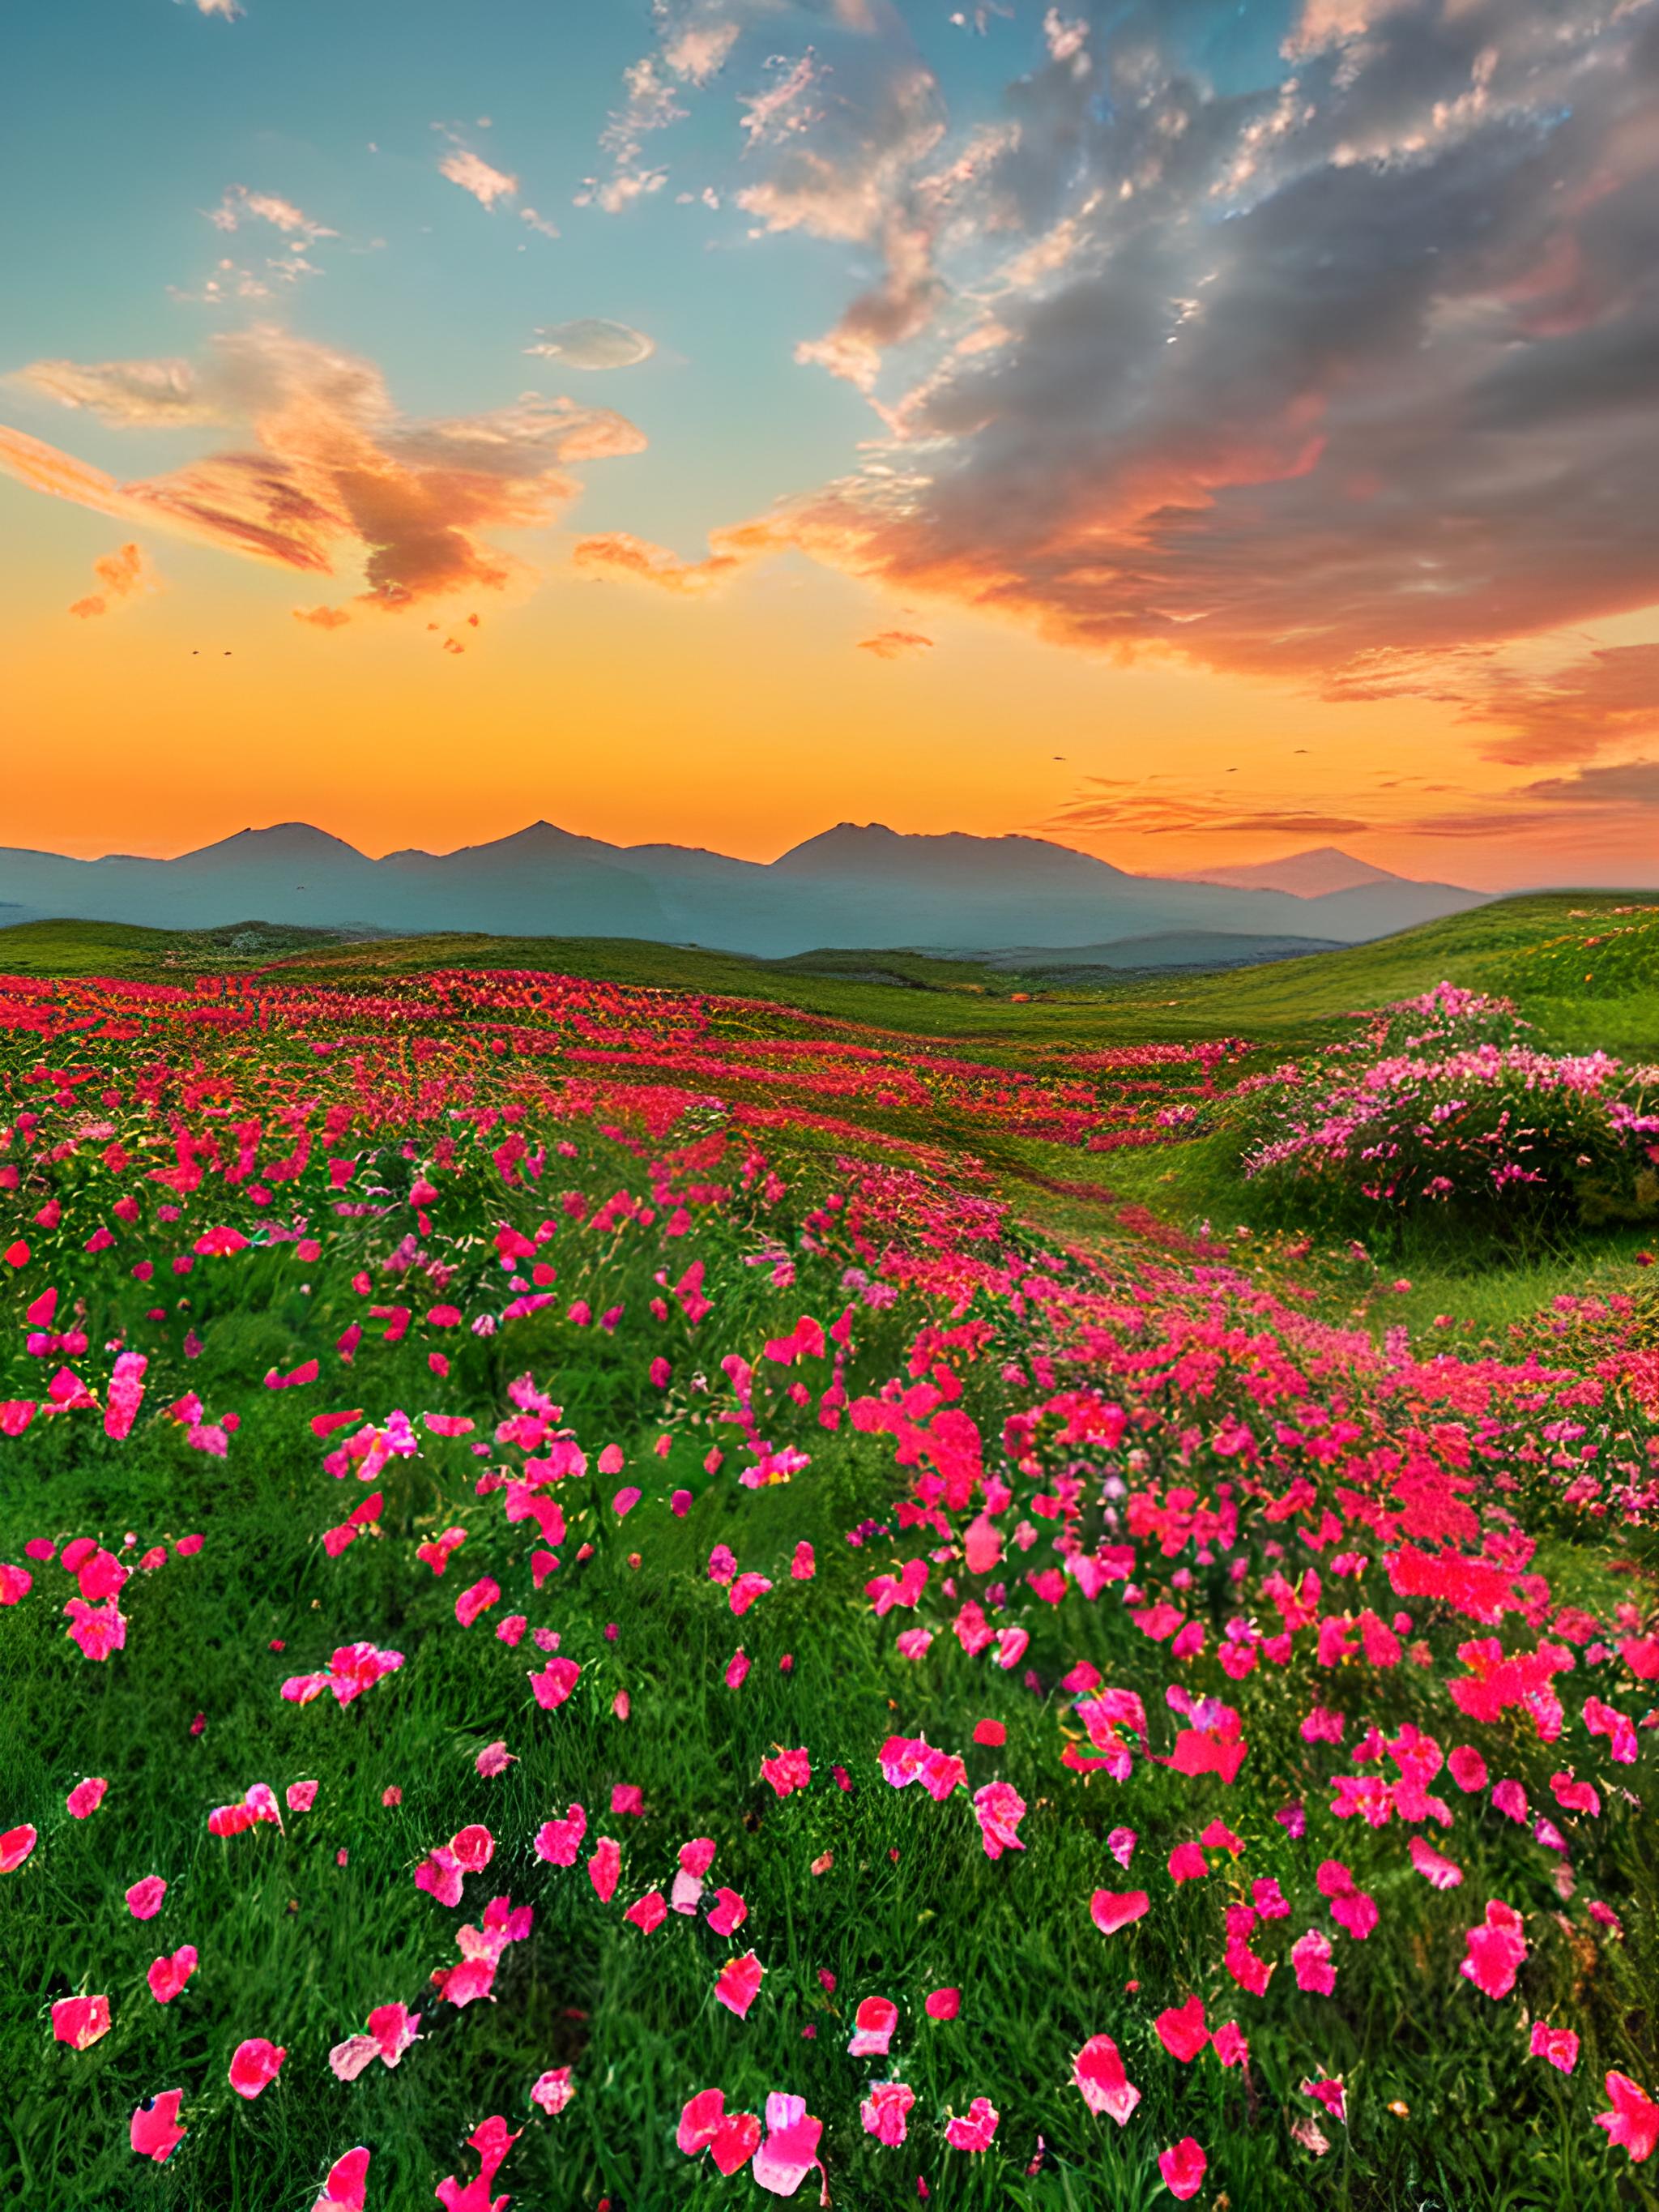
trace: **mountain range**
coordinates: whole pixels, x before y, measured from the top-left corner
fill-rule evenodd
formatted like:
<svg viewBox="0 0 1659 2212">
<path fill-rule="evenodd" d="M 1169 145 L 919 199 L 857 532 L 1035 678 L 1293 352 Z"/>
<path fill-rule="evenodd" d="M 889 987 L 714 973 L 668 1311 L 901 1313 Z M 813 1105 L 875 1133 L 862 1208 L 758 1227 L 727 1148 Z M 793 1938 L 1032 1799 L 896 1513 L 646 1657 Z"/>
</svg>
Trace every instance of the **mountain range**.
<svg viewBox="0 0 1659 2212">
<path fill-rule="evenodd" d="M 779 957 L 827 945 L 965 951 L 1039 945 L 1059 952 L 1194 932 L 1352 944 L 1484 903 L 1486 894 L 1393 875 L 1329 848 L 1253 869 L 1219 869 L 1204 879 L 1134 875 L 1075 849 L 1032 836 L 914 836 L 844 822 L 764 864 L 672 844 L 617 847 L 540 822 L 497 841 L 442 854 L 406 849 L 374 860 L 339 838 L 302 823 L 250 830 L 171 860 L 114 854 L 90 861 L 23 848 L 0 848 L 0 921 L 76 917 L 186 930 L 249 921 L 403 934 L 443 931 L 648 939 Z"/>
</svg>

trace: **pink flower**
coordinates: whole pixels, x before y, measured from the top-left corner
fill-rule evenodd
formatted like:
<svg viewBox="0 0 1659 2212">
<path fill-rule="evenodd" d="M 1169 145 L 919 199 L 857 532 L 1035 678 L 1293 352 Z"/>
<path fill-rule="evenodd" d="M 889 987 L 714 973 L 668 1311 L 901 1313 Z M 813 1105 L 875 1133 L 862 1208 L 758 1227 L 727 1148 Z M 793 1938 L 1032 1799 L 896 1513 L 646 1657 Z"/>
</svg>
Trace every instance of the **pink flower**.
<svg viewBox="0 0 1659 2212">
<path fill-rule="evenodd" d="M 564 1820 L 553 1819 L 544 1823 L 532 1841 L 537 1855 L 548 1863 L 567 1867 L 574 1865 L 586 1830 L 586 1817 L 582 1806 L 572 1803 Z"/>
<path fill-rule="evenodd" d="M 187 2131 L 178 2124 L 178 2113 L 184 2093 L 181 2088 L 161 2092 L 132 2112 L 130 2123 L 130 2142 L 134 2153 L 163 2164 Z"/>
<path fill-rule="evenodd" d="M 447 1845 L 438 1845 L 416 1866 L 413 1878 L 415 1886 L 432 1895 L 439 1904 L 453 1908 L 461 1902 L 464 1872 L 453 1850 Z"/>
<path fill-rule="evenodd" d="M 495 1840 L 487 1826 L 476 1824 L 461 1828 L 452 1838 L 449 1848 L 459 1865 L 467 1873 L 481 1871 L 488 1865 L 494 1854 Z"/>
<path fill-rule="evenodd" d="M 321 2193 L 313 2209 L 313 2212 L 364 2212 L 370 2153 L 365 2147 L 356 2147 L 344 2153 L 331 2167 Z"/>
<path fill-rule="evenodd" d="M 182 1991 L 198 1966 L 198 1952 L 193 1945 L 183 1945 L 170 1957 L 165 1955 L 156 1958 L 147 1972 L 147 1982 L 155 2002 L 166 2004 Z"/>
<path fill-rule="evenodd" d="M 759 1992 L 764 1970 L 753 1949 L 743 1955 L 728 1960 L 717 1977 L 714 1993 L 719 2002 L 740 2019 L 744 2018 Z"/>
<path fill-rule="evenodd" d="M 471 1626 L 482 1613 L 498 1601 L 501 1595 L 500 1586 L 491 1577 L 484 1577 L 458 1596 L 454 1609 L 457 1621 L 464 1627 Z"/>
<path fill-rule="evenodd" d="M 957 2018 L 960 2010 L 961 1995 L 959 1989 L 944 1986 L 931 1992 L 924 1999 L 924 2009 L 928 2018 L 946 2022 Z"/>
<path fill-rule="evenodd" d="M 1249 2058 L 1249 2042 L 1235 2022 L 1225 2022 L 1212 2030 L 1211 2040 L 1212 2048 L 1224 2068 L 1243 2063 Z"/>
<path fill-rule="evenodd" d="M 1460 1972 L 1492 1999 L 1500 1999 L 1512 1991 L 1519 1968 L 1528 1956 L 1520 1915 L 1496 1899 L 1487 1905 L 1485 1922 L 1466 1933 L 1468 1955 L 1460 1966 Z"/>
<path fill-rule="evenodd" d="M 1468 1747 L 1458 1746 L 1448 1756 L 1448 1767 L 1453 1781 L 1464 1794 L 1473 1794 L 1485 1788 L 1487 1778 L 1486 1764 L 1479 1752 Z"/>
<path fill-rule="evenodd" d="M 602 1835 L 596 1839 L 595 1848 L 588 1862 L 587 1870 L 592 1885 L 600 1902 L 608 1904 L 614 1894 L 620 1874 L 621 1857 L 620 1846 L 615 1839 Z"/>
<path fill-rule="evenodd" d="M 860 2106 L 863 2129 L 887 2148 L 898 2148 L 907 2139 L 908 2115 L 915 2102 L 914 2092 L 904 2083 L 890 2081 L 870 2084 L 868 2094 Z"/>
<path fill-rule="evenodd" d="M 1594 2124 L 1606 2130 L 1610 2144 L 1626 2148 L 1632 2162 L 1644 2162 L 1659 2143 L 1659 2103 L 1655 2102 L 1630 2078 L 1616 2070 L 1607 2073 L 1604 2084 L 1613 2108 L 1607 2112 L 1595 2115 Z"/>
<path fill-rule="evenodd" d="M 758 2118 L 747 2112 L 726 2114 L 723 2090 L 716 2087 L 699 2092 L 683 2106 L 676 2138 L 679 2149 L 694 2157 L 708 2148 L 720 2172 L 729 2177 L 748 2162 L 761 2142 L 762 2128 Z"/>
<path fill-rule="evenodd" d="M 1140 2091 L 1128 2081 L 1117 2045 L 1109 2034 L 1098 2034 L 1087 2040 L 1074 2058 L 1073 2080 L 1091 2112 L 1107 2112 L 1121 2126 L 1126 2124 L 1140 2100 Z"/>
<path fill-rule="evenodd" d="M 716 1888 L 714 1905 L 708 1913 L 708 1923 L 713 1932 L 723 1936 L 732 1935 L 746 1919 L 748 1908 L 741 1895 L 727 1887 Z"/>
<path fill-rule="evenodd" d="M 623 1918 L 641 1929 L 641 1933 L 650 1933 L 661 1924 L 666 1917 L 668 1907 L 660 1890 L 653 1887 L 624 1911 Z"/>
<path fill-rule="evenodd" d="M 574 2095 L 571 2067 L 562 2067 L 546 2070 L 538 2076 L 530 2091 L 530 2099 L 551 2118 L 564 2110 Z"/>
<path fill-rule="evenodd" d="M 893 2033 L 896 2028 L 898 2015 L 896 2005 L 884 1996 L 872 1996 L 862 2001 L 856 2010 L 854 2033 L 848 2046 L 849 2055 L 856 2057 L 888 2055 Z"/>
<path fill-rule="evenodd" d="M 234 2052 L 228 2072 L 231 2087 L 237 2094 L 249 2100 L 256 2098 L 276 2078 L 288 2053 L 263 2037 L 243 2040 Z"/>
<path fill-rule="evenodd" d="M 945 2130 L 946 2141 L 954 2148 L 971 2154 L 988 2151 L 1000 2124 L 1000 2115 L 987 2098 L 981 2095 L 974 2097 L 965 2115 L 949 2117 Z"/>
<path fill-rule="evenodd" d="M 507 1752 L 504 1740 L 497 1740 L 479 1751 L 475 1760 L 475 1770 L 484 1778 L 495 1778 L 504 1773 L 510 1763 L 515 1763 L 518 1755 Z"/>
<path fill-rule="evenodd" d="M 1159 2154 L 1158 2164 L 1166 2186 L 1173 2196 L 1182 2202 L 1195 2196 L 1201 2186 L 1207 2165 L 1206 2155 L 1194 2139 L 1188 2136 Z"/>
<path fill-rule="evenodd" d="M 1299 1990 L 1328 1995 L 1334 1991 L 1335 1976 L 1330 1942 L 1320 1930 L 1310 1929 L 1291 1946 L 1290 1954 Z"/>
<path fill-rule="evenodd" d="M 53 2003 L 51 2013 L 54 2039 L 78 2051 L 86 2049 L 108 2032 L 111 2023 L 108 1997 L 100 1996 L 67 1997 Z"/>
<path fill-rule="evenodd" d="M 808 1753 L 805 1747 L 790 1750 L 778 1746 L 775 1756 L 761 1763 L 760 1774 L 770 1784 L 781 1800 L 798 1790 L 805 1788 L 810 1782 L 811 1771 Z"/>
<path fill-rule="evenodd" d="M 70 1815 L 78 1820 L 87 1819 L 100 1806 L 107 1790 L 108 1782 L 101 1778 L 89 1778 L 82 1781 L 67 1795 L 66 1806 Z"/>
<path fill-rule="evenodd" d="M 1513 1779 L 1503 1779 L 1492 1786 L 1492 1799 L 1495 1809 L 1517 1822 L 1525 1822 L 1528 1812 L 1528 1799 L 1523 1787 Z"/>
<path fill-rule="evenodd" d="M 1302 2093 L 1319 2102 L 1335 2120 L 1346 2124 L 1345 2087 L 1340 2078 L 1322 2078 L 1316 2081 L 1304 2079 L 1300 2086 Z"/>
<path fill-rule="evenodd" d="M 1172 1881 L 1178 1885 L 1187 1881 L 1207 1876 L 1208 1866 L 1203 1850 L 1196 1842 L 1186 1842 L 1176 1846 L 1169 1854 L 1168 1869 Z"/>
<path fill-rule="evenodd" d="M 1571 2074 L 1576 2066 L 1579 2048 L 1579 2037 L 1569 2029 L 1553 2028 L 1540 2020 L 1533 2024 L 1529 2055 L 1543 2057 L 1564 2074 Z"/>
<path fill-rule="evenodd" d="M 551 1710 L 564 1703 L 574 1691 L 581 1671 L 579 1663 L 565 1656 L 555 1656 L 539 1673 L 532 1671 L 528 1676 L 537 1704 L 544 1710 Z"/>
<path fill-rule="evenodd" d="M 141 1879 L 125 1891 L 125 1901 L 132 1917 L 141 1921 L 151 1919 L 158 1913 L 167 1893 L 167 1885 L 163 1878 L 153 1875 Z"/>
<path fill-rule="evenodd" d="M 1463 1879 L 1462 1869 L 1440 1853 L 1423 1838 L 1414 1835 L 1410 1839 L 1408 1848 L 1413 1868 L 1437 1889 L 1443 1890 L 1461 1884 Z"/>
<path fill-rule="evenodd" d="M 999 1779 L 985 1785 L 975 1794 L 973 1803 L 981 1830 L 985 1853 L 994 1861 L 1006 1850 L 1024 1849 L 1017 1830 L 1027 1810 L 1025 1803 L 1011 1784 Z"/>
<path fill-rule="evenodd" d="M 1097 1890 L 1091 1899 L 1091 1913 L 1095 1923 L 1103 1935 L 1112 1935 L 1144 1916 L 1150 1908 L 1149 1895 L 1142 1890 L 1121 1893 Z"/>
<path fill-rule="evenodd" d="M 27 1859 L 35 1848 L 38 1839 L 37 1830 L 32 1826 L 25 1824 L 0 1833 L 0 1873 L 9 1873 L 15 1870 Z"/>
<path fill-rule="evenodd" d="M 1181 2008 L 1167 2008 L 1157 2016 L 1152 2025 L 1167 2051 L 1183 2063 L 1189 2063 L 1197 2057 L 1209 2042 L 1209 2032 L 1205 2021 L 1202 1998 L 1194 1993 Z"/>
<path fill-rule="evenodd" d="M 793 2196 L 809 2171 L 823 2169 L 817 2153 L 823 2124 L 805 2112 L 805 2100 L 781 2093 L 771 2093 L 766 2103 L 766 2137 L 754 2154 L 751 2171 L 755 2180 L 769 2192 L 781 2197 Z"/>
<path fill-rule="evenodd" d="M 289 1785 L 285 1792 L 285 1800 L 288 1809 L 293 1812 L 308 1811 L 313 1806 L 319 1784 L 314 1780 L 302 1780 Z"/>
</svg>

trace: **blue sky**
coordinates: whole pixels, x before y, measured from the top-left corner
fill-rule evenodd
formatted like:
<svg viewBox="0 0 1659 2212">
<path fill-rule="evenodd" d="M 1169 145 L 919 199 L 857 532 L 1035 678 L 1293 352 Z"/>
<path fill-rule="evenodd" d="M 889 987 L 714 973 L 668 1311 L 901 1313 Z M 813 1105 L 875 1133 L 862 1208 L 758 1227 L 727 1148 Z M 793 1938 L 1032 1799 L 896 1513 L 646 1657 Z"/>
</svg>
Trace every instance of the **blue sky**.
<svg viewBox="0 0 1659 2212">
<path fill-rule="evenodd" d="M 826 781 L 779 776 L 794 699 L 848 732 L 846 813 L 907 810 L 909 827 L 1039 828 L 1144 866 L 1339 839 L 1425 874 L 1580 873 L 1591 853 L 1626 874 L 1659 806 L 1659 562 L 1651 356 L 1659 335 L 1659 4 L 1564 0 L 58 0 L 10 25 L 0 170 L 11 275 L 0 375 L 0 514 L 15 550 L 1 623 L 46 758 L 58 720 L 100 745 L 106 697 L 146 700 L 151 743 L 194 760 L 216 728 L 145 659 L 205 617 L 241 637 L 292 714 L 326 669 L 342 716 L 397 692 L 399 727 L 435 762 L 466 726 L 457 692 L 432 690 L 432 654 L 463 658 L 492 710 L 579 679 L 638 732 L 627 784 L 581 802 L 612 822 L 649 761 L 702 842 L 720 842 L 720 779 L 766 780 L 777 830 L 826 804 Z M 618 325 L 624 365 L 581 365 L 567 325 Z M 60 802 L 45 770 L 27 803 L 41 836 Z M 347 804 L 307 767 L 294 805 Z M 517 814 L 512 747 L 489 805 Z M 125 767 L 112 755 L 99 786 L 119 819 Z"/>
</svg>

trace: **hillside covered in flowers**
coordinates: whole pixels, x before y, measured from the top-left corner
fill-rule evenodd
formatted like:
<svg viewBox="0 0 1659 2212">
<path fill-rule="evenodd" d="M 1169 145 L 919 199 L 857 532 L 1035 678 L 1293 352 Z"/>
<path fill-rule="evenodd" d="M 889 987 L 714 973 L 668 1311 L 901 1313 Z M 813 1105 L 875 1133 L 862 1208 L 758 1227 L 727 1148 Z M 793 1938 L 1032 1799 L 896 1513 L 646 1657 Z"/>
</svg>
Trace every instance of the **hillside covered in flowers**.
<svg viewBox="0 0 1659 2212">
<path fill-rule="evenodd" d="M 312 2212 L 633 2212 L 793 2200 L 855 2206 L 1608 2208 L 1644 2203 L 1659 2135 L 1659 1897 L 1652 1876 L 1659 1717 L 1659 1304 L 1638 1244 L 1656 1199 L 1659 1078 L 1633 1060 L 1551 1054 L 1502 1002 L 1450 989 L 1378 1010 L 1294 1065 L 1232 1033 L 1117 1042 L 1107 1033 L 950 1042 L 768 1002 L 489 969 L 284 974 L 170 980 L 0 977 L 0 2175 L 20 2205 Z M 1505 1323 L 1393 1321 L 1401 1210 L 1553 1260 L 1553 1292 Z M 1257 1235 L 1113 1191 L 1131 1161 L 1144 1194 L 1200 1146 L 1237 1159 L 1239 1206 L 1273 1200 Z"/>
</svg>

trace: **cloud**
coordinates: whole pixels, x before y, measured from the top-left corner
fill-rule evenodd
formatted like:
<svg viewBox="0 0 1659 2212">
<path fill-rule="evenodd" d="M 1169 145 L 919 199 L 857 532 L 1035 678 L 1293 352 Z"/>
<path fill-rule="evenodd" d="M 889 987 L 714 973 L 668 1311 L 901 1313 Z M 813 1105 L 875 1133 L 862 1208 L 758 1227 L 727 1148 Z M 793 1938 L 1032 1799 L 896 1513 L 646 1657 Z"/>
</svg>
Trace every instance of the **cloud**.
<svg viewBox="0 0 1659 2212">
<path fill-rule="evenodd" d="M 921 633 L 891 629 L 860 641 L 858 648 L 882 659 L 892 659 L 924 652 L 933 646 L 933 641 Z"/>
<path fill-rule="evenodd" d="M 656 351 L 653 339 L 625 324 L 604 319 L 584 318 L 538 329 L 538 343 L 526 349 L 527 354 L 556 358 L 570 367 L 593 371 L 626 368 L 643 362 Z"/>
<path fill-rule="evenodd" d="M 1570 775 L 1535 781 L 1523 787 L 1524 797 L 1546 806 L 1659 809 L 1659 760 L 1640 759 L 1596 764 L 1577 769 Z"/>
<path fill-rule="evenodd" d="M 204 17 L 216 17 L 228 21 L 240 19 L 245 11 L 237 0 L 193 0 L 198 12 Z"/>
<path fill-rule="evenodd" d="M 658 56 L 647 55 L 629 66 L 623 74 L 626 97 L 623 106 L 612 112 L 600 140 L 601 149 L 611 159 L 613 171 L 608 179 L 588 178 L 573 199 L 578 206 L 596 205 L 608 213 L 618 213 L 639 198 L 657 192 L 666 181 L 666 168 L 646 167 L 642 157 L 645 137 L 684 118 L 688 111 L 679 105 Z"/>
<path fill-rule="evenodd" d="M 324 631 L 331 631 L 346 626 L 352 621 L 349 609 L 325 605 L 319 605 L 309 609 L 294 609 L 293 613 L 295 620 Z"/>
<path fill-rule="evenodd" d="M 1090 651 L 1169 653 L 1212 669 L 1276 677 L 1330 697 L 1449 693 L 1498 757 L 1541 759 L 1607 744 L 1648 727 L 1643 665 L 1599 654 L 1565 683 L 1517 674 L 1516 643 L 1659 603 L 1659 9 L 1534 0 L 1307 0 L 1290 36 L 1296 55 L 1249 82 L 1210 83 L 1196 60 L 1233 11 L 1216 0 L 1108 9 L 1079 4 L 1051 11 L 1036 66 L 1006 88 L 1003 119 L 957 154 L 939 150 L 943 101 L 927 67 L 884 33 L 812 87 L 811 126 L 763 149 L 766 169 L 737 196 L 759 228 L 880 247 L 884 266 L 828 333 L 797 350 L 878 398 L 893 347 L 915 349 L 910 391 L 878 400 L 890 434 L 854 475 L 797 498 L 774 529 L 816 556 L 905 596 L 963 604 Z M 969 312 L 999 343 L 963 343 Z"/>
<path fill-rule="evenodd" d="M 487 210 L 493 210 L 497 200 L 515 197 L 519 189 L 517 178 L 493 167 L 473 150 L 458 143 L 439 160 L 440 173 L 477 200 Z"/>
<path fill-rule="evenodd" d="M 663 59 L 676 76 L 702 86 L 722 70 L 740 34 L 740 25 L 734 21 L 719 16 L 685 21 L 664 34 Z"/>
<path fill-rule="evenodd" d="M 398 413 L 374 364 L 266 327 L 216 338 L 201 370 L 184 362 L 36 363 L 15 381 L 125 427 L 216 426 L 234 431 L 235 442 L 153 478 L 125 483 L 27 434 L 0 426 L 0 467 L 39 490 L 137 523 L 163 526 L 200 543 L 321 576 L 360 565 L 362 603 L 389 611 L 471 587 L 499 589 L 527 573 L 523 563 L 490 544 L 489 532 L 544 526 L 577 495 L 569 466 L 643 450 L 643 435 L 616 411 L 530 393 L 492 411 L 457 418 L 414 421 Z"/>
<path fill-rule="evenodd" d="M 85 409 L 117 427 L 185 427 L 225 421 L 218 403 L 204 393 L 191 362 L 175 357 L 84 364 L 50 358 L 32 364 L 8 380 L 32 387 L 71 409 Z"/>
<path fill-rule="evenodd" d="M 1144 787 L 1104 779 L 1090 779 L 1082 793 L 1057 810 L 1042 827 L 1066 832 L 1111 830 L 1139 836 L 1212 834 L 1302 837 L 1359 835 L 1379 826 L 1374 822 L 1352 813 L 1312 808 L 1241 805 L 1237 800 L 1199 794 L 1182 796 L 1147 792 Z"/>
<path fill-rule="evenodd" d="M 1489 667 L 1462 696 L 1463 720 L 1493 726 L 1498 731 L 1481 747 L 1490 758 L 1514 763 L 1571 758 L 1659 732 L 1659 643 L 1598 648 L 1544 675 Z"/>
<path fill-rule="evenodd" d="M 709 556 L 697 562 L 686 562 L 667 550 L 623 531 L 584 537 L 571 550 L 575 568 L 623 575 L 678 594 L 701 595 L 765 555 L 785 549 L 789 538 L 775 535 L 771 524 L 757 522 L 711 532 Z"/>
<path fill-rule="evenodd" d="M 285 234 L 300 237 L 308 244 L 315 240 L 337 237 L 339 234 L 312 218 L 291 203 L 274 194 L 252 191 L 240 184 L 228 187 L 217 208 L 209 211 L 209 219 L 217 229 L 234 234 L 246 221 L 258 220 Z"/>
<path fill-rule="evenodd" d="M 100 589 L 71 605 L 68 612 L 83 620 L 101 617 L 116 605 L 133 597 L 154 592 L 161 588 L 161 580 L 137 543 L 130 542 L 94 562 L 94 574 Z"/>
<path fill-rule="evenodd" d="M 811 48 L 792 64 L 783 56 L 773 56 L 767 64 L 771 78 L 758 92 L 740 96 L 741 124 L 751 149 L 782 142 L 793 134 L 809 129 L 818 113 L 807 98 L 822 73 Z"/>
</svg>

